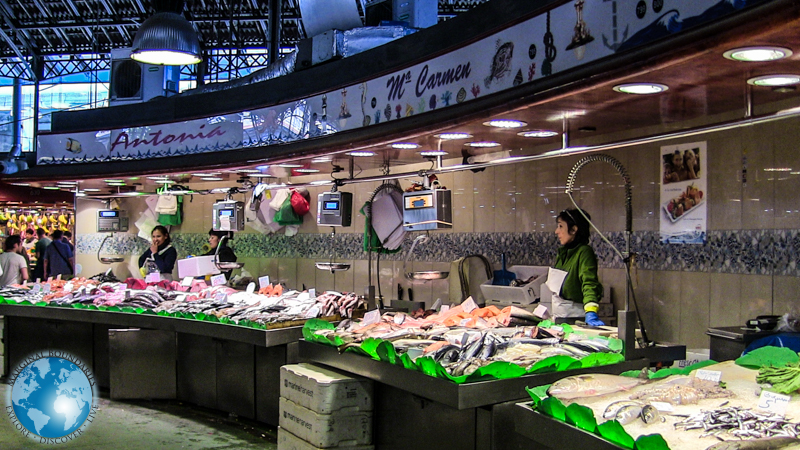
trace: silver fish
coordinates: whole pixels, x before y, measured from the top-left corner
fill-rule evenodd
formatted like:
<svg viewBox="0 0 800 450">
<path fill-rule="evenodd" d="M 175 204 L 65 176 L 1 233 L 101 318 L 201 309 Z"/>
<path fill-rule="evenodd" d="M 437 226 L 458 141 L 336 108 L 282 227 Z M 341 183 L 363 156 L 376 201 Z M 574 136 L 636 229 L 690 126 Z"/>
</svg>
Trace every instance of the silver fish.
<svg viewBox="0 0 800 450">
<path fill-rule="evenodd" d="M 632 404 L 621 407 L 617 412 L 614 417 L 620 424 L 625 425 L 630 423 L 634 421 L 639 418 L 642 413 L 643 407 L 639 405 Z"/>
<path fill-rule="evenodd" d="M 612 419 L 623 406 L 632 405 L 637 405 L 641 406 L 643 405 L 639 402 L 631 400 L 619 400 L 612 403 L 608 405 L 604 411 L 603 416 L 604 419 Z"/>
<path fill-rule="evenodd" d="M 658 421 L 664 422 L 666 419 L 660 415 L 659 411 L 653 406 L 648 404 L 642 407 L 641 413 L 641 417 L 645 424 L 650 424 L 654 423 Z"/>
</svg>

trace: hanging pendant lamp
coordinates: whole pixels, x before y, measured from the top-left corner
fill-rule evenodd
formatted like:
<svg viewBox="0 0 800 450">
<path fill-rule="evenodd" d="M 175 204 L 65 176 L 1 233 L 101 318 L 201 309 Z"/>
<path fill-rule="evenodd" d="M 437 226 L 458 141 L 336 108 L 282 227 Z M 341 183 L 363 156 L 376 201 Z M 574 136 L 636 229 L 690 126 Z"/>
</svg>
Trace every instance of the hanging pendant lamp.
<svg viewBox="0 0 800 450">
<path fill-rule="evenodd" d="M 158 65 L 186 65 L 197 64 L 202 60 L 199 40 L 193 27 L 183 15 L 172 12 L 157 12 L 145 21 L 140 27 L 135 36 L 132 47 L 131 58 L 140 62 Z"/>
</svg>

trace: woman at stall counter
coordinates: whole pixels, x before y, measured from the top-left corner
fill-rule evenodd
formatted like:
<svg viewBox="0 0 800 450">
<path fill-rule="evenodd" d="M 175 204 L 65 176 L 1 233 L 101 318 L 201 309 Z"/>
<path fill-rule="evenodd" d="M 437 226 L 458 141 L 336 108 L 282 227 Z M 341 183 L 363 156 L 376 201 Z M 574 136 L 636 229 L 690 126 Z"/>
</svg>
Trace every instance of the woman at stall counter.
<svg viewBox="0 0 800 450">
<path fill-rule="evenodd" d="M 217 257 L 218 262 L 237 262 L 237 257 L 232 249 L 227 244 L 233 237 L 232 232 L 226 231 L 216 231 L 211 228 L 208 233 L 208 242 L 210 250 L 202 256 L 215 255 L 218 247 L 223 237 L 227 237 L 220 247 Z M 226 275 L 226 280 L 230 280 L 232 270 L 226 270 L 221 272 Z"/>
<path fill-rule="evenodd" d="M 561 246 L 558 250 L 554 268 L 566 272 L 566 276 L 563 281 L 559 292 L 553 294 L 553 313 L 555 317 L 569 320 L 583 316 L 587 324 L 591 326 L 601 326 L 605 324 L 598 317 L 597 312 L 603 289 L 598 277 L 598 265 L 596 256 L 592 248 L 589 244 L 590 226 L 588 220 L 590 214 L 574 209 L 566 209 L 557 216 L 557 226 L 555 232 Z"/>
<path fill-rule="evenodd" d="M 172 281 L 172 274 L 177 257 L 177 251 L 171 244 L 171 239 L 168 230 L 163 225 L 158 225 L 152 230 L 151 234 L 152 244 L 139 258 L 138 264 L 140 269 L 144 267 L 147 259 L 153 259 L 161 274 L 161 278 Z"/>
</svg>

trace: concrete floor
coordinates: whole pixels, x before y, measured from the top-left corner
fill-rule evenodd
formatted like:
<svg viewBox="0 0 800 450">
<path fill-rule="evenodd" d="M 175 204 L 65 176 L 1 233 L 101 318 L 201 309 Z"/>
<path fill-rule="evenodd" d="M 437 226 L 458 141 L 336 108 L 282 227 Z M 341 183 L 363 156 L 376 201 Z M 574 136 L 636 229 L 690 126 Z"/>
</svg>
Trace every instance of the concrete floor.
<svg viewBox="0 0 800 450">
<path fill-rule="evenodd" d="M 51 445 L 41 444 L 24 436 L 14 428 L 11 421 L 5 413 L 0 420 L 0 449 L 58 448 L 71 449 L 117 449 L 146 450 L 158 449 L 277 449 L 276 438 L 276 429 L 265 424 L 241 419 L 217 412 L 174 401 L 114 401 L 102 397 L 95 401 L 100 405 L 95 419 L 83 435 L 68 443 Z M 0 384 L 0 397 L 3 401 L 2 407 L 5 409 L 11 386 Z"/>
</svg>

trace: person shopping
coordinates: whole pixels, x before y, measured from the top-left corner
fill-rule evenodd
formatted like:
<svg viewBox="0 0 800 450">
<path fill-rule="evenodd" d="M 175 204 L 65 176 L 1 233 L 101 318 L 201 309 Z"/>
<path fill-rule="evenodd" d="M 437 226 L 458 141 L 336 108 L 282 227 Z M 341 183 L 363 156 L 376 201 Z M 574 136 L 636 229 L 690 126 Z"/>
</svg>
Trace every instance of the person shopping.
<svg viewBox="0 0 800 450">
<path fill-rule="evenodd" d="M 561 246 L 558 250 L 555 263 L 548 277 L 547 285 L 553 292 L 553 315 L 560 323 L 571 322 L 583 316 L 589 326 L 603 326 L 604 324 L 598 317 L 597 312 L 603 289 L 598 277 L 598 265 L 596 255 L 589 244 L 590 226 L 586 218 L 591 218 L 585 211 L 586 219 L 578 209 L 566 209 L 557 216 L 557 226 L 555 232 Z"/>
<path fill-rule="evenodd" d="M 22 240 L 20 235 L 12 235 L 7 238 L 4 244 L 4 253 L 0 255 L 0 286 L 6 286 L 14 284 L 19 284 L 28 279 L 28 266 L 26 261 L 20 252 L 22 245 Z"/>
<path fill-rule="evenodd" d="M 163 225 L 158 225 L 152 230 L 151 234 L 152 244 L 139 258 L 138 264 L 140 269 L 144 268 L 148 260 L 153 261 L 162 279 L 172 281 L 172 274 L 177 257 L 177 251 L 171 244 L 171 239 L 168 230 Z M 147 275 L 147 272 L 142 275 Z"/>
<path fill-rule="evenodd" d="M 237 262 L 237 257 L 232 249 L 227 244 L 232 238 L 232 232 L 226 231 L 215 231 L 211 228 L 208 233 L 208 243 L 210 248 L 209 251 L 201 256 L 215 255 L 219 246 L 219 252 L 217 255 L 217 262 Z M 225 270 L 220 273 L 225 274 L 226 280 L 230 280 L 232 270 Z M 224 237 L 226 237 L 225 242 L 224 241 L 220 247 L 220 242 Z"/>
<path fill-rule="evenodd" d="M 68 245 L 62 241 L 63 231 L 57 230 L 51 234 L 52 242 L 46 248 L 44 254 L 44 262 L 43 266 L 45 278 L 54 277 L 61 275 L 63 279 L 70 279 L 74 274 L 74 254 Z"/>
</svg>

